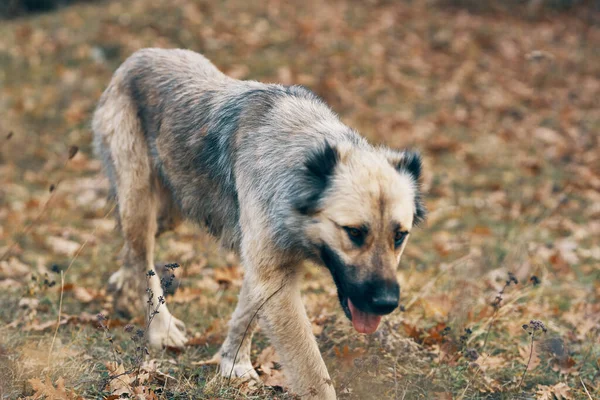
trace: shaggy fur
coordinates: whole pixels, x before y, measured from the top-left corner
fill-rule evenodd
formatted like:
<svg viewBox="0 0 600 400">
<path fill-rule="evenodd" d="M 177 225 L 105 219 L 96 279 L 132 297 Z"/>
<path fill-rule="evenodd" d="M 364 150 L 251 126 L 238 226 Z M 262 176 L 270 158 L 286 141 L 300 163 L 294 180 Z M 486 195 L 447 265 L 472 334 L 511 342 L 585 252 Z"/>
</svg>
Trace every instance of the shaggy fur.
<svg viewBox="0 0 600 400">
<path fill-rule="evenodd" d="M 115 73 L 96 110 L 93 121 L 96 150 L 102 159 L 118 204 L 119 219 L 125 241 L 122 267 L 110 279 L 118 308 L 131 313 L 142 310 L 145 297 L 145 271 L 152 270 L 155 237 L 186 219 L 196 222 L 240 255 L 245 272 L 239 303 L 233 315 L 228 336 L 219 353 L 222 374 L 257 379 L 250 360 L 251 333 L 256 323 L 255 312 L 279 354 L 294 392 L 326 399 L 336 397 L 300 297 L 299 278 L 303 261 L 310 260 L 328 268 L 337 287 L 340 304 L 359 331 L 371 331 L 378 326 L 363 322 L 391 312 L 398 306 L 399 290 L 395 272 L 412 227 L 426 215 L 418 185 L 422 165 L 418 154 L 373 147 L 355 131 L 344 125 L 323 101 L 306 88 L 237 80 L 225 76 L 202 55 L 186 50 L 141 49 L 129 58 Z M 183 347 L 186 341 L 184 325 L 163 306 L 150 327 L 149 345 Z M 158 280 L 151 280 L 155 300 L 162 294 Z"/>
</svg>

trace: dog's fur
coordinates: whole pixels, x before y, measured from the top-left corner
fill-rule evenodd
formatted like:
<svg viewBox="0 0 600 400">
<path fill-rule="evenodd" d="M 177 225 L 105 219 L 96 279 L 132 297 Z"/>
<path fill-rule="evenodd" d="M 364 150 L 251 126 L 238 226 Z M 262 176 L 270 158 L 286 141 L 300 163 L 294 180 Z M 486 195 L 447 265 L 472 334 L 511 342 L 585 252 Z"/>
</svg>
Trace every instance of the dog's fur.
<svg viewBox="0 0 600 400">
<path fill-rule="evenodd" d="M 188 50 L 143 49 L 131 56 L 115 73 L 110 84 L 102 96 L 93 119 L 96 149 L 103 161 L 118 203 L 118 213 L 125 242 L 122 267 L 108 281 L 116 292 L 116 304 L 121 310 L 140 311 L 145 299 L 145 271 L 152 270 L 155 237 L 186 219 L 203 225 L 228 248 L 240 254 L 245 271 L 239 302 L 230 323 L 230 330 L 220 352 L 221 374 L 257 378 L 250 360 L 251 333 L 256 324 L 255 313 L 279 353 L 294 392 L 324 398 L 336 397 L 300 298 L 299 281 L 302 261 L 310 260 L 330 269 L 343 309 L 359 331 L 372 330 L 373 324 L 364 327 L 356 315 L 386 315 L 398 306 L 399 288 L 395 274 L 409 232 L 425 215 L 418 184 L 422 166 L 418 154 L 372 146 L 356 132 L 344 125 L 323 101 L 306 88 L 237 80 L 227 77 L 203 56 Z M 149 345 L 182 347 L 185 343 L 184 325 L 162 305 L 149 330 Z M 155 304 L 162 293 L 158 279 L 150 280 Z"/>
</svg>

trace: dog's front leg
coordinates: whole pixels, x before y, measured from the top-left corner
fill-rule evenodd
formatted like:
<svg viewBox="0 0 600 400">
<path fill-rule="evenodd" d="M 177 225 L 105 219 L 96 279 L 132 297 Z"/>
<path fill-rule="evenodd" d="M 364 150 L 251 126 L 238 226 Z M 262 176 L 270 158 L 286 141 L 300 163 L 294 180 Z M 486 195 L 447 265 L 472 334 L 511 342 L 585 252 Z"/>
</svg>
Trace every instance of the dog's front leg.
<svg viewBox="0 0 600 400">
<path fill-rule="evenodd" d="M 292 277 L 288 271 L 269 272 L 267 280 L 258 278 L 260 282 L 253 289 L 260 292 L 262 299 L 260 317 L 260 324 L 266 332 L 281 358 L 286 375 L 294 393 L 304 398 L 325 399 L 335 399 L 336 395 L 326 367 L 322 358 L 300 295 L 298 273 L 294 272 Z"/>
<path fill-rule="evenodd" d="M 238 303 L 230 322 L 227 337 L 216 357 L 220 361 L 221 376 L 238 378 L 245 380 L 251 379 L 259 381 L 259 378 L 251 363 L 250 356 L 252 336 L 257 324 L 257 308 L 249 295 L 251 291 L 249 282 L 249 278 L 246 274 L 239 297 Z"/>
</svg>

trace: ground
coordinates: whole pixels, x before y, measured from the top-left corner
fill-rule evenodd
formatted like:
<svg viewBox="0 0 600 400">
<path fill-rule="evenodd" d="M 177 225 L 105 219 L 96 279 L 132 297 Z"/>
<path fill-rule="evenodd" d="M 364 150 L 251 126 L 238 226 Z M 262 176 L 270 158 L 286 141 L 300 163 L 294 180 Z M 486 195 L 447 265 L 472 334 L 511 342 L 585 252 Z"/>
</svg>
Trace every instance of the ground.
<svg viewBox="0 0 600 400">
<path fill-rule="evenodd" d="M 91 150 L 90 116 L 115 67 L 141 47 L 183 47 L 202 52 L 227 73 L 237 78 L 304 84 L 324 98 L 345 121 L 375 143 L 420 149 L 424 157 L 426 204 L 430 211 L 428 222 L 413 234 L 397 273 L 402 287 L 402 307 L 385 319 L 377 334 L 366 336 L 355 333 L 338 304 L 328 272 L 308 264 L 303 294 L 316 337 L 340 398 L 451 399 L 590 399 L 600 397 L 600 142 L 600 28 L 594 7 L 544 11 L 525 6 L 511 10 L 468 9 L 468 2 L 308 1 L 295 3 L 231 1 L 219 4 L 202 0 L 117 0 L 81 3 L 48 13 L 0 22 L 0 356 L 0 398 L 150 398 L 289 398 L 275 353 L 260 332 L 253 345 L 253 361 L 266 385 L 255 386 L 218 379 L 215 366 L 198 364 L 212 356 L 224 338 L 243 272 L 235 260 L 199 229 L 189 224 L 159 239 L 156 261 L 178 263 L 176 293 L 165 298 L 174 315 L 186 322 L 190 341 L 184 352 L 143 352 L 135 333 L 144 322 L 140 319 L 127 320 L 115 313 L 105 283 L 117 268 L 121 239 L 112 216 L 114 204 L 107 199 L 107 182 Z"/>
</svg>

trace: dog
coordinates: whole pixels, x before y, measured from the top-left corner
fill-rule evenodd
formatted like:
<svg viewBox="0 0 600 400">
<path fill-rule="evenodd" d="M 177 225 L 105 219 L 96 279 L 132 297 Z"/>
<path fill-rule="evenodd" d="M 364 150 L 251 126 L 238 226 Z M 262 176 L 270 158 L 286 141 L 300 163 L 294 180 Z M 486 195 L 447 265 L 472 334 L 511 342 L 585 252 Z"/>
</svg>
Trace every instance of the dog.
<svg viewBox="0 0 600 400">
<path fill-rule="evenodd" d="M 250 360 L 251 333 L 259 320 L 279 355 L 294 393 L 325 399 L 335 399 L 335 391 L 310 326 L 299 289 L 302 264 L 307 260 L 327 268 L 331 273 L 343 311 L 358 333 L 374 333 L 384 315 L 390 314 L 399 304 L 400 288 L 395 274 L 412 228 L 425 219 L 425 211 L 420 188 L 422 162 L 418 153 L 373 146 L 354 130 L 343 124 L 322 99 L 304 87 L 236 80 L 223 74 L 203 55 L 188 50 L 143 49 L 134 53 L 116 70 L 95 111 L 92 122 L 95 150 L 102 160 L 117 202 L 119 223 L 124 239 L 122 267 L 108 279 L 115 292 L 116 308 L 141 311 L 147 298 L 145 272 L 154 270 L 153 253 L 156 237 L 187 219 L 203 226 L 227 248 L 237 252 L 245 271 L 239 301 L 231 320 L 228 334 L 218 354 L 221 375 L 258 379 Z M 149 328 L 148 339 L 151 347 L 182 347 L 186 344 L 185 325 L 161 305 Z M 153 304 L 159 304 L 162 294 L 159 279 L 149 279 Z"/>
</svg>

